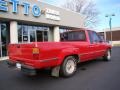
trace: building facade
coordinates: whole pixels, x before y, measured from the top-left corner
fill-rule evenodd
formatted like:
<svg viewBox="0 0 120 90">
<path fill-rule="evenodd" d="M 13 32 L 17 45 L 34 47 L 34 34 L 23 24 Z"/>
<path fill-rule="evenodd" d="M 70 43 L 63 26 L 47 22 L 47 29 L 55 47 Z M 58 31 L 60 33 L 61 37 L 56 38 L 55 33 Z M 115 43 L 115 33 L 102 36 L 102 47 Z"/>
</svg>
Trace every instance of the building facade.
<svg viewBox="0 0 120 90">
<path fill-rule="evenodd" d="M 60 40 L 60 36 L 59 31 L 61 29 L 68 29 L 83 28 L 84 26 L 84 19 L 85 17 L 77 13 L 73 12 L 60 8 L 41 2 L 39 2 L 35 0 L 0 0 L 0 58 L 3 57 L 7 56 L 7 47 L 9 44 L 10 43 L 14 44 L 15 43 L 22 43 L 39 42 L 52 41 L 56 41 L 56 42 Z"/>
<path fill-rule="evenodd" d="M 100 33 L 105 39 L 107 41 L 111 42 L 112 45 L 115 46 L 120 46 L 120 27 L 116 27 L 112 28 L 111 32 L 109 28 L 105 29 L 104 28 L 104 32 L 100 32 Z M 112 42 L 111 41 L 112 39 Z"/>
</svg>

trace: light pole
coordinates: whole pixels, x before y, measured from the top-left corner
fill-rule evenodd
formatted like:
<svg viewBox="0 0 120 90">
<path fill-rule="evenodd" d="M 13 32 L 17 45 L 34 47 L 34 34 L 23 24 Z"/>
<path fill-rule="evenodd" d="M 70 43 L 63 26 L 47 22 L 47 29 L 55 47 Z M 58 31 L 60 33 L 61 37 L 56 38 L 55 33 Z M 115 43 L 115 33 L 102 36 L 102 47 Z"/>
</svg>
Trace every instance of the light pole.
<svg viewBox="0 0 120 90">
<path fill-rule="evenodd" d="M 108 15 L 104 16 L 109 18 L 109 24 L 110 32 L 110 36 L 111 46 L 112 44 L 112 39 L 113 41 L 112 36 L 112 17 L 116 15 L 114 14 L 110 14 L 112 15 Z"/>
</svg>

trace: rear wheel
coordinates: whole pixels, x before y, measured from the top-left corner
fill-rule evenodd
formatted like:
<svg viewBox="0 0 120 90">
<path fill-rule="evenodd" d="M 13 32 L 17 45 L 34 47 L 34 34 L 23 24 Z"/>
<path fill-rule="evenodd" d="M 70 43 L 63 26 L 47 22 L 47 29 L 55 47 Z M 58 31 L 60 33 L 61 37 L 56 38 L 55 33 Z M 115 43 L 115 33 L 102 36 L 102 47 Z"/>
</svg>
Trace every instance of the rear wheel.
<svg viewBox="0 0 120 90">
<path fill-rule="evenodd" d="M 111 59 L 111 50 L 108 50 L 104 56 L 103 57 L 104 61 L 110 61 Z"/>
<path fill-rule="evenodd" d="M 77 64 L 76 59 L 75 60 L 74 56 L 69 56 L 66 58 L 65 59 L 61 66 L 60 70 L 60 74 L 65 77 L 68 77 L 73 75 L 74 73 L 75 75 L 76 70 L 77 66 L 76 68 Z"/>
</svg>

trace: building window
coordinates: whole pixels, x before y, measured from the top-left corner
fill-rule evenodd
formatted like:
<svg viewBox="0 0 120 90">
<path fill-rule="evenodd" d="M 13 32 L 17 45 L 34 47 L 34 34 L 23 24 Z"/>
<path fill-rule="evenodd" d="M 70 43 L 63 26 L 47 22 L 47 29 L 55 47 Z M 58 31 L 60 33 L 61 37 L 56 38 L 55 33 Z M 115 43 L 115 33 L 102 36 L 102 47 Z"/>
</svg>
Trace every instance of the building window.
<svg viewBox="0 0 120 90">
<path fill-rule="evenodd" d="M 18 25 L 18 41 L 21 42 L 22 42 L 22 25 Z"/>
<path fill-rule="evenodd" d="M 30 34 L 29 39 L 30 37 L 30 42 L 35 42 L 36 41 L 35 38 L 35 31 L 33 26 L 28 26 L 29 34 Z"/>
<path fill-rule="evenodd" d="M 46 31 L 44 31 L 44 41 L 48 41 L 48 32 Z"/>
<path fill-rule="evenodd" d="M 8 36 L 10 35 L 8 35 L 7 24 L 5 23 L 0 23 L 0 57 L 8 56 L 7 55 L 7 49 L 8 43 L 9 41 L 8 42 L 9 38 Z"/>
<path fill-rule="evenodd" d="M 38 41 L 36 42 L 41 42 L 48 41 L 48 32 L 49 28 L 47 27 L 33 26 L 27 25 L 23 25 L 19 24 L 18 27 L 18 39 L 19 43 L 23 43 L 27 42 L 25 43 L 33 42 Z"/>
</svg>

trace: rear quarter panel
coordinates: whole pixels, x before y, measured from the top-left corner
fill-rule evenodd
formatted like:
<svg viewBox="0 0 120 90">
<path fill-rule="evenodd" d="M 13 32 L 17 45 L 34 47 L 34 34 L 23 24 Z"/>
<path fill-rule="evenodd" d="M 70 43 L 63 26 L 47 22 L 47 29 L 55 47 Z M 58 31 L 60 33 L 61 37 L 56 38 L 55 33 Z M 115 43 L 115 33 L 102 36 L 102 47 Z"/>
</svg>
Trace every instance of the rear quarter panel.
<svg viewBox="0 0 120 90">
<path fill-rule="evenodd" d="M 10 59 L 13 59 L 14 61 L 14 58 L 29 59 L 31 59 L 33 57 L 32 54 L 32 49 L 35 45 L 32 43 L 30 44 L 10 44 L 8 47 L 8 52 Z"/>
</svg>

